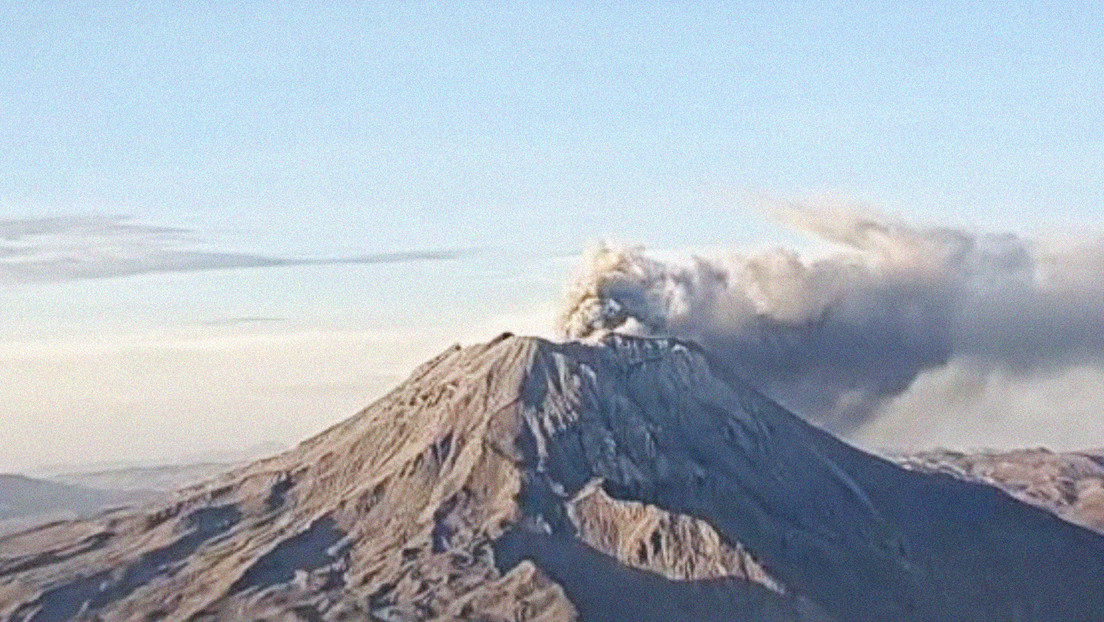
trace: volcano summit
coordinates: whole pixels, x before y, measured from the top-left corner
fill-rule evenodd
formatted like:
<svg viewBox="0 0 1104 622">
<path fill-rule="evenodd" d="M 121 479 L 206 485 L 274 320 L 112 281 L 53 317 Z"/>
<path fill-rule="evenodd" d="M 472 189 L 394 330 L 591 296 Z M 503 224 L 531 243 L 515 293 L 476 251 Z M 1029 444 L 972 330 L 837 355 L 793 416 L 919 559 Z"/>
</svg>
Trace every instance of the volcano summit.
<svg viewBox="0 0 1104 622">
<path fill-rule="evenodd" d="M 55 523 L 0 539 L 0 618 L 16 621 L 103 620 L 591 620 L 1081 621 L 1099 619 L 1104 608 L 1104 538 L 990 487 L 941 474 L 910 471 L 853 448 L 786 411 L 716 364 L 691 342 L 610 336 L 595 344 L 563 343 L 505 335 L 488 344 L 448 350 L 418 368 L 408 380 L 364 411 L 291 450 L 178 493 L 170 504 L 108 513 L 91 520 Z"/>
</svg>

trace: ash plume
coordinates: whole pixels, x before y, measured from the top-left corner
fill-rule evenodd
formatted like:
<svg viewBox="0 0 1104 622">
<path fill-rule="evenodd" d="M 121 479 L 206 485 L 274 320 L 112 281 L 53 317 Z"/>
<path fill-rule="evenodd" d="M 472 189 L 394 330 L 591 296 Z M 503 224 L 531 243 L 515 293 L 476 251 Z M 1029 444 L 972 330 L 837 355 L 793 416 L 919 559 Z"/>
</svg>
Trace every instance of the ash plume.
<svg viewBox="0 0 1104 622">
<path fill-rule="evenodd" d="M 567 337 L 585 338 L 612 332 L 643 335 L 671 335 L 696 340 L 722 363 L 784 405 L 837 432 L 850 432 L 868 422 L 882 402 L 905 391 L 922 372 L 943 367 L 959 357 L 979 369 L 998 367 L 1026 374 L 1080 364 L 1104 363 L 1104 244 L 1099 240 L 1060 245 L 1044 244 L 1011 234 L 974 233 L 945 227 L 917 227 L 852 211 L 825 211 L 790 205 L 779 211 L 782 219 L 797 228 L 842 248 L 833 255 L 812 259 L 788 249 L 719 258 L 696 257 L 683 263 L 656 260 L 640 248 L 601 247 L 590 256 L 589 267 L 573 288 L 559 326 Z"/>
</svg>

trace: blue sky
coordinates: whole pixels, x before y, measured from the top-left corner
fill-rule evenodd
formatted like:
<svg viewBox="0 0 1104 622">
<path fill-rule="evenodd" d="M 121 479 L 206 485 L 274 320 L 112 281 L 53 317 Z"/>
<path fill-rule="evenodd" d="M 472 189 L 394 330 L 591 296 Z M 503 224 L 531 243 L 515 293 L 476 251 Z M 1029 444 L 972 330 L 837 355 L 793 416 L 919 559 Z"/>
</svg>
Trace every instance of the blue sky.
<svg viewBox="0 0 1104 622">
<path fill-rule="evenodd" d="M 76 3 L 8 3 L 0 49 L 3 55 L 0 208 L 14 217 L 86 211 L 135 214 L 160 223 L 184 224 L 283 251 L 386 250 L 416 246 L 513 244 L 576 252 L 598 235 L 619 235 L 654 244 L 728 243 L 746 227 L 740 196 L 830 192 L 902 213 L 1021 229 L 1047 227 L 1058 213 L 1071 220 L 1091 220 L 1104 196 L 1099 170 L 1104 162 L 1104 68 L 1096 59 L 1104 18 L 1090 3 L 1016 7 L 1001 3 L 821 4 L 753 3 L 595 7 L 576 3 L 498 3 L 449 8 L 419 3 L 280 4 Z M 687 215 L 676 232 L 666 224 L 671 209 Z"/>
<path fill-rule="evenodd" d="M 43 283 L 0 284 L 0 334 L 10 354 L 4 385 L 14 386 L 34 373 L 82 374 L 51 359 L 74 339 L 107 339 L 129 353 L 149 342 L 210 344 L 241 332 L 281 339 L 299 330 L 423 330 L 421 349 L 391 344 L 369 363 L 350 350 L 346 364 L 382 378 L 396 377 L 394 347 L 412 359 L 452 340 L 523 317 L 549 317 L 578 254 L 600 238 L 671 249 L 753 246 L 794 241 L 760 212 L 764 200 L 825 200 L 866 204 L 909 220 L 1027 233 L 1097 226 L 1104 195 L 1104 66 L 1098 59 L 1104 15 L 1093 3 L 697 3 L 680 7 L 662 3 L 227 3 L 9 2 L 0 6 L 0 221 L 124 215 L 137 227 L 172 228 L 173 234 L 54 231 L 50 240 L 20 238 L 15 245 L 55 244 L 63 236 L 65 253 L 101 253 L 105 238 L 128 253 L 242 253 L 267 259 L 335 258 L 398 252 L 463 251 L 459 259 L 358 265 L 260 267 Z M 0 401 L 31 443 L 47 410 L 26 394 Z M 334 413 L 282 434 L 285 442 L 343 414 L 366 397 L 352 390 L 341 403 L 309 402 L 285 417 L 326 409 Z M 124 409 L 88 385 L 73 403 L 102 400 L 96 421 L 118 421 Z M 120 458 L 108 434 L 78 459 Z M 173 453 L 161 439 L 167 422 L 137 454 L 152 458 Z M 27 445 L 0 465 L 29 465 L 47 449 Z M 153 392 L 192 378 L 174 362 Z M 249 419 L 256 402 L 223 405 L 239 422 Z M 224 386 L 262 396 L 262 386 Z M 246 441 L 266 440 L 268 423 Z M 25 363 L 31 352 L 42 352 L 40 364 Z"/>
</svg>

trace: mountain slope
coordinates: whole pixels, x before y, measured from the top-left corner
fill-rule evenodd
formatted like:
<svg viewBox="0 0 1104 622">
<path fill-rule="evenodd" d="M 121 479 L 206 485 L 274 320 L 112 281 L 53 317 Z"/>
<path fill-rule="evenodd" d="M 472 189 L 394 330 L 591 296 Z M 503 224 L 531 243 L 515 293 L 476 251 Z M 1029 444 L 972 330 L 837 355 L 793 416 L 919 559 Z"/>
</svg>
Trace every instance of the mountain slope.
<svg viewBox="0 0 1104 622">
<path fill-rule="evenodd" d="M 12 620 L 200 620 L 209 619 L 398 620 L 1088 620 L 1104 609 L 1104 539 L 987 486 L 907 470 L 849 447 L 797 418 L 719 370 L 692 344 L 611 336 L 596 346 L 505 336 L 486 345 L 450 349 L 419 368 L 405 383 L 361 413 L 285 453 L 179 493 L 171 504 L 43 528 L 0 540 L 0 617 Z"/>
<path fill-rule="evenodd" d="M 934 450 L 891 457 L 895 462 L 908 469 L 928 473 L 945 473 L 960 479 L 996 486 L 1023 502 L 1045 508 L 1066 520 L 1104 534 L 1104 454 L 1101 450 L 1057 453 L 1042 448 L 1007 451 L 976 451 L 968 453 L 944 450 Z"/>
</svg>

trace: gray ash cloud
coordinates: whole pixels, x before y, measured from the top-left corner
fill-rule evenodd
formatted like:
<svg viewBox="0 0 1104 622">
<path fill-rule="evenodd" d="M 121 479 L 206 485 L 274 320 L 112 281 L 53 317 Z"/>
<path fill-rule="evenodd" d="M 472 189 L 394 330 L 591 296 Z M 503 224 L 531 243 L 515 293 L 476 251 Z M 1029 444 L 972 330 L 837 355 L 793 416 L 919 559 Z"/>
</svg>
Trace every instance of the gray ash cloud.
<svg viewBox="0 0 1104 622">
<path fill-rule="evenodd" d="M 885 401 L 906 391 L 923 371 L 945 367 L 953 359 L 969 360 L 976 369 L 1000 367 L 1028 374 L 1079 364 L 1104 363 L 1104 244 L 1093 238 L 1059 244 L 1044 244 L 1011 234 L 976 233 L 947 227 L 918 227 L 856 212 L 788 206 L 779 212 L 788 223 L 841 248 L 833 255 L 811 259 L 789 249 L 680 262 L 660 261 L 639 248 L 601 248 L 592 255 L 588 271 L 574 286 L 560 326 L 566 336 L 583 338 L 608 332 L 677 336 L 696 340 L 718 360 L 785 405 L 834 430 L 847 433 L 867 423 Z"/>
</svg>

